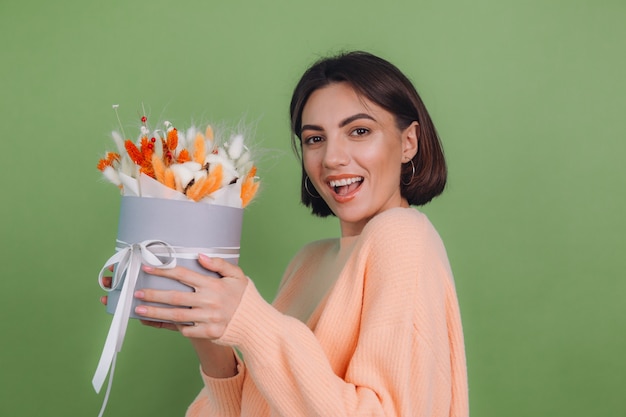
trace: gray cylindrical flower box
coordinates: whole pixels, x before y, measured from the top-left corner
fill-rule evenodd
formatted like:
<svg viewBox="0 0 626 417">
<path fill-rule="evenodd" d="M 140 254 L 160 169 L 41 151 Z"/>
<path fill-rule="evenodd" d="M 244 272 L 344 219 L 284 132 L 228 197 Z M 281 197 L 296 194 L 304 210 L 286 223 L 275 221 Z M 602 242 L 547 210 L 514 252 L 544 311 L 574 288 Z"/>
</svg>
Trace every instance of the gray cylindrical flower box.
<svg viewBox="0 0 626 417">
<path fill-rule="evenodd" d="M 172 200 L 155 198 L 123 196 L 121 201 L 117 240 L 131 245 L 147 240 L 160 240 L 174 247 L 205 249 L 209 251 L 213 248 L 235 248 L 237 252 L 240 244 L 243 215 L 243 209 L 197 202 Z M 149 288 L 162 290 L 193 291 L 193 289 L 177 281 L 153 275 L 140 271 L 135 289 Z M 196 259 L 177 259 L 177 264 L 205 275 L 218 276 L 203 268 Z M 123 282 L 114 290 L 108 293 L 107 313 L 113 314 L 117 305 Z M 133 312 L 140 301 L 133 299 L 130 318 L 141 318 Z M 238 257 L 225 259 L 230 263 L 237 264 Z M 140 304 L 166 306 L 162 304 L 141 302 Z"/>
</svg>

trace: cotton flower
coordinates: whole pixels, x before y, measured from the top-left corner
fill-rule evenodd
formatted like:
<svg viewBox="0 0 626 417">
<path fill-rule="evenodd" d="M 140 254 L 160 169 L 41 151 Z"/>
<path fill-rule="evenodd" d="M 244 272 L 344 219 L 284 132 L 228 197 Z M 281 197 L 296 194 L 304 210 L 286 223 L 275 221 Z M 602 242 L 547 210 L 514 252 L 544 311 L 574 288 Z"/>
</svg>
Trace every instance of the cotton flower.
<svg viewBox="0 0 626 417">
<path fill-rule="evenodd" d="M 183 189 L 186 188 L 189 183 L 194 177 L 194 171 L 186 167 L 185 168 L 185 164 L 171 164 L 170 168 L 174 174 L 177 181 Z"/>
<path fill-rule="evenodd" d="M 209 163 L 209 167 L 216 165 L 220 165 L 223 167 L 223 171 L 222 186 L 230 184 L 234 180 L 235 180 L 239 177 L 238 173 L 233 164 L 231 160 L 226 157 L 226 152 L 221 149 L 215 154 L 209 154 L 205 160 L 205 164 Z"/>
</svg>

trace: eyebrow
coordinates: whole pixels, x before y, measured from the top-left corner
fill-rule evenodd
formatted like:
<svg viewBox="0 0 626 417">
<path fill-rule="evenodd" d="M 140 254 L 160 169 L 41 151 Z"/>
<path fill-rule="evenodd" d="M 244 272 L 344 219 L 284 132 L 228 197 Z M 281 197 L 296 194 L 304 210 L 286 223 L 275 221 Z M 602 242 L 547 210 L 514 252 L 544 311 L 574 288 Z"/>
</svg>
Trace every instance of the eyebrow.
<svg viewBox="0 0 626 417">
<path fill-rule="evenodd" d="M 349 124 L 357 120 L 362 119 L 368 119 L 373 121 L 377 121 L 373 117 L 365 113 L 358 113 L 343 120 L 339 123 L 339 127 L 344 127 Z M 308 124 L 301 127 L 301 131 L 308 130 L 321 131 L 325 130 L 321 126 L 312 124 Z"/>
<path fill-rule="evenodd" d="M 339 127 L 344 127 L 354 121 L 361 119 L 368 119 L 374 121 L 376 121 L 373 117 L 368 114 L 364 113 L 360 113 L 355 115 L 354 115 L 347 118 L 342 121 L 339 125 Z"/>
</svg>

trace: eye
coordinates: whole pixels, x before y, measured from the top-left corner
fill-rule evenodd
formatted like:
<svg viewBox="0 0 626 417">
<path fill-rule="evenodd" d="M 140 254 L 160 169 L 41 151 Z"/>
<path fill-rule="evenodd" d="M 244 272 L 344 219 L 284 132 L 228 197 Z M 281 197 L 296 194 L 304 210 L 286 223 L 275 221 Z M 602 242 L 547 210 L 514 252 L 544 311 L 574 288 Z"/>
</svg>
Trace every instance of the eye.
<svg viewBox="0 0 626 417">
<path fill-rule="evenodd" d="M 369 133 L 370 131 L 369 129 L 360 127 L 352 130 L 351 135 L 354 136 L 363 136 Z"/>
<path fill-rule="evenodd" d="M 311 136 L 303 138 L 302 143 L 308 145 L 312 145 L 320 142 L 324 140 L 323 139 L 321 136 Z"/>
</svg>

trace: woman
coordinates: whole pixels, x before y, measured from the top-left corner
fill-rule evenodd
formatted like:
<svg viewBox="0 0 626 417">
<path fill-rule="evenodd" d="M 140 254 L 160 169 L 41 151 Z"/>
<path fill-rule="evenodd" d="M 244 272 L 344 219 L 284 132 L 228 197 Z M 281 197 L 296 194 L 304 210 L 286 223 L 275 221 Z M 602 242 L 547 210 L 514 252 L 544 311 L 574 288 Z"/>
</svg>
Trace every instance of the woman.
<svg viewBox="0 0 626 417">
<path fill-rule="evenodd" d="M 321 60 L 308 69 L 296 87 L 290 104 L 294 146 L 302 158 L 302 202 L 318 216 L 338 216 L 342 238 L 319 241 L 305 246 L 288 265 L 273 305 L 266 303 L 241 269 L 220 259 L 200 255 L 199 262 L 207 269 L 219 273 L 223 279 L 210 278 L 182 268 L 167 270 L 144 269 L 149 273 L 175 279 L 195 288 L 194 294 L 140 289 L 135 295 L 140 300 L 192 307 L 166 309 L 140 305 L 135 312 L 147 318 L 194 323 L 191 327 L 145 321 L 149 325 L 177 329 L 191 341 L 198 355 L 205 386 L 189 408 L 187 416 L 468 416 L 466 365 L 459 309 L 447 256 L 439 236 L 427 218 L 409 205 L 423 205 L 442 192 L 446 181 L 446 167 L 438 136 L 421 99 L 408 79 L 392 64 L 368 53 L 353 52 Z"/>
</svg>

